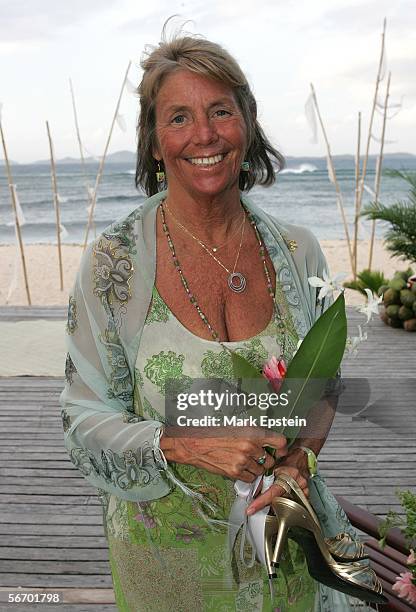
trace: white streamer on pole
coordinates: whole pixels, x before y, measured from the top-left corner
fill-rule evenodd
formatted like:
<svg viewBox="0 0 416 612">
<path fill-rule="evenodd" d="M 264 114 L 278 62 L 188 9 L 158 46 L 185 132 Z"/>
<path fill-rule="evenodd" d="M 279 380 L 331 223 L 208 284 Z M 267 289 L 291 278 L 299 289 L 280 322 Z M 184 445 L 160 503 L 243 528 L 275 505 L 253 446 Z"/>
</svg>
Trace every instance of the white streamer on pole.
<svg viewBox="0 0 416 612">
<path fill-rule="evenodd" d="M 331 161 L 328 155 L 327 155 L 326 159 L 327 167 L 328 177 L 331 183 L 332 183 L 335 185 L 336 180 L 334 174 L 333 167 L 331 163 Z"/>
<path fill-rule="evenodd" d="M 375 199 L 376 195 L 373 189 L 368 186 L 369 185 L 364 184 L 364 190 Z"/>
<path fill-rule="evenodd" d="M 371 138 L 375 141 L 379 143 L 383 142 L 382 141 L 382 139 L 378 138 L 372 133 L 371 134 Z M 384 144 L 391 144 L 396 143 L 399 141 L 393 140 L 384 140 Z"/>
<path fill-rule="evenodd" d="M 95 161 L 100 161 L 100 157 L 99 157 L 94 154 L 82 143 L 81 145 L 82 149 L 83 152 L 90 158 Z"/>
<path fill-rule="evenodd" d="M 126 81 L 126 88 L 129 93 L 133 94 L 137 94 L 137 88 L 129 78 L 127 78 Z"/>
<path fill-rule="evenodd" d="M 60 233 L 62 238 L 67 238 L 69 234 L 64 225 L 60 224 Z"/>
<path fill-rule="evenodd" d="M 13 191 L 16 206 L 16 210 L 18 221 L 20 226 L 24 225 L 26 222 L 23 211 L 18 198 L 16 185 L 12 183 L 11 188 Z"/>
<path fill-rule="evenodd" d="M 15 224 L 15 255 L 13 263 L 13 271 L 11 281 L 8 290 L 6 298 L 6 303 L 8 303 L 12 295 L 18 286 L 18 279 L 19 257 L 19 251 L 17 235 L 17 228 Z"/>
<path fill-rule="evenodd" d="M 387 66 L 387 56 L 385 46 L 383 49 L 382 61 L 380 71 L 380 80 L 381 82 L 384 78 L 386 74 Z"/>
<path fill-rule="evenodd" d="M 120 92 L 117 102 L 111 125 L 105 146 L 103 154 L 100 160 L 100 164 L 98 170 L 94 187 L 94 198 L 91 203 L 91 207 L 88 219 L 83 247 L 84 252 L 88 242 L 89 231 L 92 224 L 94 211 L 98 189 L 103 172 L 105 161 L 117 116 L 119 112 L 121 101 L 131 64 L 131 61 L 129 61 L 123 80 L 122 86 Z"/>
<path fill-rule="evenodd" d="M 311 93 L 308 98 L 305 104 L 305 113 L 307 121 L 312 133 L 312 136 L 309 142 L 313 144 L 318 144 L 317 133 L 317 123 L 315 106 L 314 101 L 313 94 Z"/>
<path fill-rule="evenodd" d="M 118 113 L 116 117 L 116 120 L 119 127 L 123 132 L 126 132 L 127 130 L 126 122 L 123 114 Z"/>
<path fill-rule="evenodd" d="M 12 175 L 3 128 L 0 115 L 0 135 L 4 156 L 5 168 L 7 175 L 9 191 L 10 191 L 15 227 L 15 231 L 21 259 L 23 271 L 26 294 L 29 306 L 31 305 L 31 301 L 28 278 L 26 263 L 24 252 L 24 247 L 20 229 L 18 213 L 15 196 L 16 196 L 16 191 L 13 187 L 13 182 Z"/>
</svg>

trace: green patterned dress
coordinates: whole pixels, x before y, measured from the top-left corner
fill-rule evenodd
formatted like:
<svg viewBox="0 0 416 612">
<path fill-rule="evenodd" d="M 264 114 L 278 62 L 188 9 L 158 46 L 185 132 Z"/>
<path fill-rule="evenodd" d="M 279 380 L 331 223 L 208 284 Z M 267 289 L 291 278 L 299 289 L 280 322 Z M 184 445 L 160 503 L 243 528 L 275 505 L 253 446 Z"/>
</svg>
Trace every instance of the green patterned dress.
<svg viewBox="0 0 416 612">
<path fill-rule="evenodd" d="M 105 230 L 85 251 L 70 297 L 66 340 L 68 352 L 65 370 L 66 382 L 60 397 L 65 446 L 74 465 L 97 491 L 101 499 L 117 605 L 123 612 L 228 612 L 239 611 L 268 612 L 278 607 L 280 611 L 351 612 L 356 606 L 345 595 L 316 583 L 309 577 L 302 554 L 291 542 L 284 573 L 280 571 L 272 604 L 264 569 L 257 563 L 248 568 L 243 560 L 252 557 L 247 542 L 241 552 L 238 537 L 232 555 L 227 554 L 227 521 L 235 495 L 232 481 L 191 466 L 177 465 L 162 466 L 156 457 L 158 433 L 164 421 L 163 380 L 174 376 L 184 387 L 195 377 L 227 377 L 232 371 L 227 352 L 217 343 L 199 338 L 190 332 L 174 317 L 154 288 L 156 273 L 156 243 L 155 220 L 159 204 L 167 192 L 161 192 L 149 198 L 137 209 Z M 327 297 L 320 301 L 315 288 L 308 286 L 308 277 L 322 274 L 328 268 L 316 238 L 305 228 L 280 222 L 257 207 L 242 192 L 241 199 L 253 214 L 276 273 L 276 296 L 285 326 L 285 360 L 289 362 L 299 338 L 304 338 L 310 327 L 331 303 Z M 319 474 L 310 481 L 310 498 L 326 538 L 345 530 L 357 538 L 356 532 Z M 278 355 L 282 340 L 273 319 L 263 332 L 248 340 L 231 344 L 253 364 L 260 368 L 272 354 Z M 215 513 L 201 517 L 201 506 L 196 500 L 197 494 L 216 506 Z M 291 254 L 288 243 L 298 245 Z"/>
<path fill-rule="evenodd" d="M 115 592 L 119 609 L 131 612 L 191 612 L 268 611 L 272 610 L 267 576 L 259 562 L 249 569 L 240 559 L 238 537 L 231 560 L 227 554 L 227 529 L 223 526 L 214 530 L 198 512 L 195 501 L 177 487 L 168 495 L 152 502 L 128 502 L 111 495 L 103 494 L 106 527 Z M 200 338 L 185 328 L 173 314 L 155 288 L 140 344 L 136 365 L 135 414 L 163 422 L 165 409 L 164 384 L 167 378 L 182 379 L 184 384 L 193 379 L 232 377 L 232 366 L 229 352 L 216 342 Z M 170 465 L 177 477 L 212 501 L 221 512 L 214 518 L 226 521 L 235 497 L 232 480 L 189 465 Z M 312 610 L 316 586 L 307 572 L 303 556 L 293 547 L 292 570 L 286 578 L 282 575 L 275 585 L 275 600 L 283 610 L 286 602 L 292 610 Z M 263 331 L 249 340 L 225 343 L 259 368 L 273 355 L 280 353 L 278 329 L 274 316 Z M 293 352 L 298 338 L 293 326 L 289 326 L 286 338 L 287 350 Z M 250 557 L 251 550 L 246 544 L 246 558 Z"/>
</svg>

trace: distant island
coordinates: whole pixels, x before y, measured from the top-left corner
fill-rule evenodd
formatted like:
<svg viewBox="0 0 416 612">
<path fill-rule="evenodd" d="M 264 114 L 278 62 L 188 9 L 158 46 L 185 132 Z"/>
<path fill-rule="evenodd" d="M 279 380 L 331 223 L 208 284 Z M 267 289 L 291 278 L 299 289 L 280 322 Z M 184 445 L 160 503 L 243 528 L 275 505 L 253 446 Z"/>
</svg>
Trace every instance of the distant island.
<svg viewBox="0 0 416 612">
<path fill-rule="evenodd" d="M 131 151 L 123 150 L 106 155 L 106 164 L 130 164 L 135 166 L 136 162 L 136 153 Z M 304 160 L 325 159 L 327 156 L 288 156 L 284 156 L 287 162 Z M 395 158 L 415 158 L 416 155 L 404 152 L 399 152 L 395 153 L 388 153 L 384 155 L 384 160 Z M 56 161 L 56 164 L 63 165 L 77 164 L 81 163 L 79 158 L 66 157 Z M 333 155 L 334 160 L 354 160 L 354 156 L 350 154 L 341 154 L 337 155 Z M 50 160 L 39 160 L 26 164 L 21 165 L 50 165 Z M 100 157 L 89 157 L 85 159 L 85 163 L 98 165 Z M 20 165 L 17 161 L 10 161 L 10 165 Z M 375 159 L 378 155 L 371 154 L 368 159 Z M 0 166 L 4 166 L 4 160 L 0 159 Z"/>
</svg>

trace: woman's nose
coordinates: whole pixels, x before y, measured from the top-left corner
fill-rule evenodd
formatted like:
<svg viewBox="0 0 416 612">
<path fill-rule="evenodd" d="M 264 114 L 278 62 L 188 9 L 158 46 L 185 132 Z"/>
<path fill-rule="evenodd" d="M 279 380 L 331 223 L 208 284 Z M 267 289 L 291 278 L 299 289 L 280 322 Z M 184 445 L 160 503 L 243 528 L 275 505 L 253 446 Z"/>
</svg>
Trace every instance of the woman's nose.
<svg viewBox="0 0 416 612">
<path fill-rule="evenodd" d="M 218 137 L 215 122 L 210 120 L 208 117 L 202 117 L 194 120 L 194 140 L 195 144 L 201 144 L 205 145 L 216 141 Z"/>
</svg>

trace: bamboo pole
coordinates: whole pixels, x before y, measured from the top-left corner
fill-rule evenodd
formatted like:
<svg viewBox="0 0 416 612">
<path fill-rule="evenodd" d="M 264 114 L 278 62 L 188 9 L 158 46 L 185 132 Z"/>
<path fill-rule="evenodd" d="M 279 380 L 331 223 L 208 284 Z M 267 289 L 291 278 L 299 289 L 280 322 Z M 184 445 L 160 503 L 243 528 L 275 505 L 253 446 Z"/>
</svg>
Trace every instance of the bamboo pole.
<svg viewBox="0 0 416 612">
<path fill-rule="evenodd" d="M 381 178 L 381 172 L 383 159 L 384 147 L 385 134 L 387 118 L 388 103 L 391 77 L 391 72 L 389 72 L 388 77 L 385 99 L 384 103 L 383 122 L 381 139 L 380 152 L 377 161 L 374 189 L 375 193 L 375 201 L 377 204 L 379 198 Z M 368 267 L 371 271 L 373 253 L 375 234 L 375 226 L 376 222 L 375 218 L 372 222 Z"/>
<path fill-rule="evenodd" d="M 355 206 L 354 229 L 353 256 L 354 265 L 353 276 L 355 281 L 357 277 L 357 263 L 358 255 L 357 251 L 358 229 L 358 221 L 359 217 L 358 212 L 358 197 L 359 189 L 360 167 L 360 154 L 361 132 L 361 111 L 358 114 L 358 123 L 357 146 L 355 164 Z"/>
<path fill-rule="evenodd" d="M 17 212 L 16 195 L 13 186 L 13 182 L 4 133 L 0 116 L 0 131 L 3 149 L 9 188 L 10 191 L 16 231 L 23 270 L 26 293 L 28 304 L 31 307 L 31 300 L 25 256 L 24 252 L 24 248 L 18 216 Z"/>
<path fill-rule="evenodd" d="M 62 292 L 64 288 L 63 279 L 63 269 L 62 260 L 61 239 L 60 235 L 61 231 L 60 224 L 60 219 L 59 200 L 57 187 L 56 170 L 53 146 L 49 125 L 48 121 L 46 121 L 46 125 L 50 151 L 51 169 L 52 186 L 56 219 L 56 230 L 57 238 L 58 258 L 59 263 L 60 285 L 60 289 Z"/>
<path fill-rule="evenodd" d="M 337 195 L 337 204 L 342 217 L 346 237 L 347 241 L 351 268 L 352 273 L 354 269 L 353 256 L 347 221 L 343 204 L 342 193 L 337 179 L 332 157 L 329 143 L 326 132 L 320 112 L 315 91 L 312 83 L 310 83 L 311 88 L 316 111 L 319 119 L 327 149 L 327 155 L 331 169 L 332 174 Z"/>
<path fill-rule="evenodd" d="M 82 143 L 79 126 L 76 105 L 75 96 L 73 88 L 72 80 L 69 79 L 70 88 L 72 103 L 77 139 L 79 147 L 80 156 L 82 169 L 87 195 L 88 207 L 88 212 L 92 203 L 92 195 L 89 188 L 86 166 Z M 92 227 L 94 231 L 94 225 L 92 222 Z"/>
<path fill-rule="evenodd" d="M 375 90 L 372 109 L 370 119 L 365 155 L 364 157 L 358 199 L 358 214 L 360 213 L 367 168 L 368 159 L 372 133 L 372 129 L 375 112 L 377 101 L 382 66 L 385 49 L 386 18 L 384 18 L 381 48 L 378 70 L 376 80 Z"/>
<path fill-rule="evenodd" d="M 87 225 L 83 249 L 85 251 L 87 245 L 89 232 L 95 208 L 98 188 L 101 178 L 109 145 L 119 109 L 125 85 L 128 77 L 128 73 L 131 65 L 131 61 L 129 61 L 125 74 L 115 111 L 108 136 L 103 155 L 101 158 L 94 188 Z"/>
</svg>

